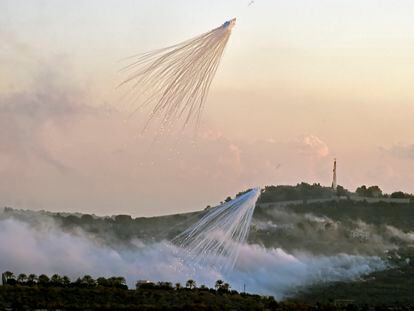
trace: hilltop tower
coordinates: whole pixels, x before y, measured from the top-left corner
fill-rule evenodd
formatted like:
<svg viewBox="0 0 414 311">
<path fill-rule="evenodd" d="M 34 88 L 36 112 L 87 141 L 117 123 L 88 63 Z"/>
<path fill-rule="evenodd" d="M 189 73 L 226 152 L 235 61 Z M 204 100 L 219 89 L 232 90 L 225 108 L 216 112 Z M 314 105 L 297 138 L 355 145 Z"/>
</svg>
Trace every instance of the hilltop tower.
<svg viewBox="0 0 414 311">
<path fill-rule="evenodd" d="M 333 170 L 333 177 L 332 184 L 332 188 L 335 192 L 337 189 L 337 181 L 336 166 L 336 158 L 334 159 Z"/>
</svg>

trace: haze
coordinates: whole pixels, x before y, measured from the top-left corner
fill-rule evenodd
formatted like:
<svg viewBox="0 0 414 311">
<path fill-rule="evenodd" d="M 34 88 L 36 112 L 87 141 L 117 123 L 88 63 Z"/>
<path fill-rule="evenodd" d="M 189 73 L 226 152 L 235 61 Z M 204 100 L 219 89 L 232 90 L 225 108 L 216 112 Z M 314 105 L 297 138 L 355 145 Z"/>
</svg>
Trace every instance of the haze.
<svg viewBox="0 0 414 311">
<path fill-rule="evenodd" d="M 414 3 L 410 1 L 305 1 L 275 1 L 257 0 L 249 7 L 249 1 L 28 1 L 5 0 L 0 3 L 0 157 L 0 206 L 105 214 L 159 215 L 201 209 L 249 187 L 271 184 L 292 184 L 302 181 L 330 184 L 333 157 L 338 158 L 338 183 L 352 190 L 362 184 L 377 184 L 387 192 L 398 190 L 413 192 L 414 178 L 413 84 L 414 76 Z M 210 91 L 200 128 L 153 144 L 151 135 L 139 136 L 144 115 L 127 118 L 134 106 L 122 101 L 122 92 L 115 87 L 122 80 L 118 72 L 123 57 L 174 44 L 209 30 L 236 16 L 237 23 Z"/>
</svg>

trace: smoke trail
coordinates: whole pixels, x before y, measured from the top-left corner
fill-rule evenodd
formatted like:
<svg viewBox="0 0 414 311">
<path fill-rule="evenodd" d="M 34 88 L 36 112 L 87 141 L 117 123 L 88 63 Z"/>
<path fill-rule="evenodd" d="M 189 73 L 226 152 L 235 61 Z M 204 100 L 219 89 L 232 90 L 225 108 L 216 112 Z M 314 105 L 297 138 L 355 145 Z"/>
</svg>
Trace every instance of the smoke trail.
<svg viewBox="0 0 414 311">
<path fill-rule="evenodd" d="M 135 56 L 135 60 L 121 70 L 130 74 L 120 85 L 131 85 L 131 96 L 133 101 L 140 102 L 135 111 L 144 106 L 151 105 L 152 109 L 146 127 L 153 118 L 160 118 L 165 127 L 171 126 L 177 119 L 184 118 L 184 126 L 191 121 L 197 122 L 202 111 L 212 80 L 216 72 L 226 45 L 229 39 L 231 31 L 235 24 L 235 19 L 231 19 L 219 27 L 201 35 L 176 45 Z"/>
<path fill-rule="evenodd" d="M 212 209 L 197 222 L 172 240 L 187 252 L 186 260 L 190 263 L 201 265 L 208 263 L 214 265 L 217 269 L 227 271 L 233 269 L 240 251 L 240 246 L 245 243 L 249 230 L 252 217 L 257 200 L 260 194 L 260 188 L 255 188 L 241 195 L 230 201 Z"/>
</svg>

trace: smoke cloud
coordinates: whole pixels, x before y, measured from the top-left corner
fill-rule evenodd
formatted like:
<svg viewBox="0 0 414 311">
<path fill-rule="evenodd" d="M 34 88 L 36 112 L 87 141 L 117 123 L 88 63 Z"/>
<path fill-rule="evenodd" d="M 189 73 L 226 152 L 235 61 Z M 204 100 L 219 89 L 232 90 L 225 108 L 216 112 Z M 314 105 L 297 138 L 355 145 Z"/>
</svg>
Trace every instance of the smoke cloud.
<svg viewBox="0 0 414 311">
<path fill-rule="evenodd" d="M 238 262 L 232 272 L 223 274 L 213 268 L 199 267 L 183 260 L 181 249 L 166 241 L 150 244 L 146 244 L 141 241 L 132 241 L 135 247 L 116 249 L 97 242 L 82 231 L 74 233 L 64 232 L 50 220 L 42 226 L 33 226 L 28 223 L 9 218 L 0 220 L 0 267 L 2 271 L 9 270 L 15 273 L 44 273 L 49 274 L 58 273 L 74 278 L 90 273 L 93 277 L 118 275 L 125 276 L 130 287 L 137 280 L 167 281 L 184 283 L 188 279 L 194 279 L 200 285 L 214 286 L 216 279 L 222 279 L 230 283 L 233 289 L 242 290 L 245 283 L 249 292 L 273 295 L 278 298 L 284 297 L 296 288 L 320 282 L 353 279 L 370 272 L 386 268 L 386 264 L 378 257 L 341 254 L 333 256 L 314 256 L 307 254 L 289 254 L 278 248 L 267 249 L 258 245 L 242 245 Z"/>
<path fill-rule="evenodd" d="M 362 215 L 349 212 L 342 218 L 339 213 L 332 212 L 329 216 L 321 214 L 315 215 L 307 209 L 293 211 L 293 209 L 279 207 L 281 208 L 256 209 L 249 238 L 251 243 L 264 243 L 265 247 L 281 248 L 289 252 L 293 252 L 297 250 L 306 251 L 318 256 L 331 256 L 342 252 L 348 254 L 368 256 L 381 256 L 388 251 L 406 247 L 412 247 L 414 240 L 414 233 L 400 223 L 389 220 L 388 224 L 376 222 L 374 214 L 361 219 Z"/>
</svg>

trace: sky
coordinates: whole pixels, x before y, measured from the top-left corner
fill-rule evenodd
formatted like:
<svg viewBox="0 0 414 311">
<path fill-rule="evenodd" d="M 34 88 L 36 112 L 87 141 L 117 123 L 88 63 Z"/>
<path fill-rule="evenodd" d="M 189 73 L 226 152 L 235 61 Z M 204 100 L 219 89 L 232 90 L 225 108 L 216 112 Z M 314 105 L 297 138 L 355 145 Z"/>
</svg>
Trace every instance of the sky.
<svg viewBox="0 0 414 311">
<path fill-rule="evenodd" d="M 139 216 L 161 215 L 202 209 L 247 188 L 275 184 L 295 184 L 301 181 L 331 185 L 333 159 L 338 158 L 338 183 L 351 190 L 362 184 L 378 184 L 386 193 L 398 190 L 414 193 L 414 132 L 413 128 L 414 100 L 414 3 L 410 1 L 271 0 L 239 1 L 178 1 L 52 0 L 44 1 L 2 0 L 0 8 L 0 205 L 26 209 L 81 212 L 108 215 L 124 213 Z M 135 104 L 123 100 L 123 91 L 115 87 L 123 80 L 119 71 L 125 57 L 180 42 L 214 28 L 233 17 L 238 19 L 212 85 L 199 129 L 154 141 L 151 135 L 140 135 L 145 116 L 138 113 L 129 118 Z"/>
</svg>

